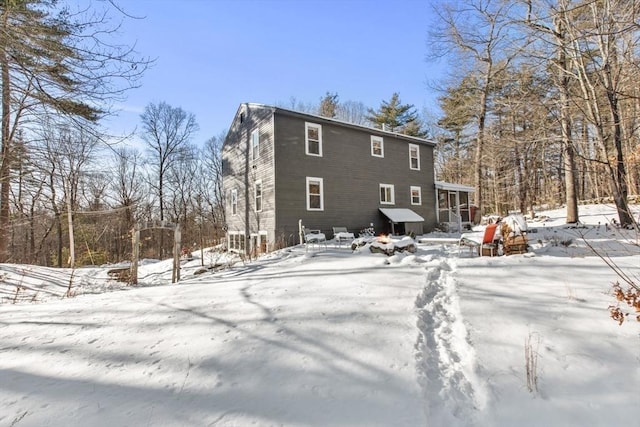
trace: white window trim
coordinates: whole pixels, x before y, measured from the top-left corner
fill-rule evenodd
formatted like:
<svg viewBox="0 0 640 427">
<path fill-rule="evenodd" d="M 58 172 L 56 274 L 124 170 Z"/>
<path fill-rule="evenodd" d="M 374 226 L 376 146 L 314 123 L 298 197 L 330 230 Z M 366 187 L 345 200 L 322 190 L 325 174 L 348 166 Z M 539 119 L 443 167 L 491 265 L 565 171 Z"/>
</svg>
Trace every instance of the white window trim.
<svg viewBox="0 0 640 427">
<path fill-rule="evenodd" d="M 227 246 L 230 252 L 234 252 L 241 253 L 243 250 L 245 235 L 245 230 L 237 230 L 233 231 L 229 230 L 227 233 Z"/>
<path fill-rule="evenodd" d="M 264 188 L 263 190 L 262 180 L 256 180 L 254 184 L 254 197 L 255 211 L 258 212 L 262 212 L 264 199 L 263 194 Z M 260 187 L 260 209 L 258 209 L 258 196 L 257 189 L 259 185 Z"/>
<path fill-rule="evenodd" d="M 394 205 L 395 203 L 395 194 L 394 185 L 390 184 L 385 184 L 381 183 L 380 185 L 379 183 L 379 194 L 380 204 L 389 205 Z M 381 191 L 383 188 L 390 189 L 390 191 L 391 201 L 383 201 L 381 195 Z"/>
<path fill-rule="evenodd" d="M 231 215 L 237 215 L 238 210 L 238 206 L 237 189 L 232 189 L 230 195 L 231 193 L 231 198 L 230 202 L 231 206 Z"/>
<path fill-rule="evenodd" d="M 410 199 L 411 205 L 422 205 L 421 187 L 419 186 L 411 186 L 410 189 Z M 418 196 L 419 202 L 417 203 L 416 204 L 413 200 L 413 191 L 416 190 L 418 191 Z"/>
<path fill-rule="evenodd" d="M 324 211 L 324 197 L 323 182 L 323 178 L 313 177 L 306 177 L 306 207 L 308 211 Z M 311 208 L 310 203 L 310 198 L 311 194 L 309 192 L 309 184 L 313 181 L 318 181 L 320 189 L 320 208 Z"/>
<path fill-rule="evenodd" d="M 259 158 L 260 156 L 260 145 L 259 130 L 254 130 L 251 134 L 251 149 L 252 159 L 255 160 Z"/>
<path fill-rule="evenodd" d="M 420 150 L 418 145 L 414 144 L 409 144 L 409 165 L 411 170 L 420 170 Z M 412 160 L 413 158 L 411 154 L 412 150 L 412 148 L 415 148 L 417 154 L 416 159 L 417 157 L 417 168 L 412 167 Z"/>
<path fill-rule="evenodd" d="M 305 153 L 310 156 L 315 156 L 322 157 L 323 153 L 322 144 L 323 146 L 322 135 L 322 126 L 315 123 L 305 122 Z M 318 128 L 318 139 L 319 137 L 318 146 L 318 153 L 313 153 L 309 152 L 309 144 L 308 131 L 310 127 Z"/>
<path fill-rule="evenodd" d="M 371 138 L 371 155 L 375 157 L 385 158 L 384 157 L 384 139 L 381 137 L 372 135 Z M 374 142 L 379 142 L 380 144 L 381 150 L 381 154 L 375 154 L 374 151 Z"/>
</svg>

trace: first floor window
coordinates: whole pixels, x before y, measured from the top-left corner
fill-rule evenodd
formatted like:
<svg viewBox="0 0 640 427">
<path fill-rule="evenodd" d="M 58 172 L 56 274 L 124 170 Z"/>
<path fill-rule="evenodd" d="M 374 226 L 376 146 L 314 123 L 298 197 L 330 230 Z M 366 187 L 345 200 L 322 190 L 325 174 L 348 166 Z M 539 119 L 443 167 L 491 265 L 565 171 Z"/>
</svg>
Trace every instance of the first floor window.
<svg viewBox="0 0 640 427">
<path fill-rule="evenodd" d="M 238 205 L 237 194 L 237 190 L 232 188 L 231 193 L 230 201 L 231 207 L 231 214 L 236 216 L 237 212 Z"/>
<path fill-rule="evenodd" d="M 394 204 L 394 185 L 386 184 L 380 184 L 380 203 L 383 204 Z"/>
<path fill-rule="evenodd" d="M 307 210 L 323 210 L 323 178 L 307 177 L 306 180 Z"/>
<path fill-rule="evenodd" d="M 411 204 L 414 205 L 421 205 L 421 187 L 417 186 L 411 186 L 410 188 L 411 200 Z"/>
<path fill-rule="evenodd" d="M 245 232 L 241 231 L 228 232 L 228 247 L 230 251 L 244 252 L 245 246 Z"/>
<path fill-rule="evenodd" d="M 263 181 L 259 180 L 255 182 L 255 208 L 256 212 L 261 212 L 262 210 L 262 182 Z"/>
</svg>

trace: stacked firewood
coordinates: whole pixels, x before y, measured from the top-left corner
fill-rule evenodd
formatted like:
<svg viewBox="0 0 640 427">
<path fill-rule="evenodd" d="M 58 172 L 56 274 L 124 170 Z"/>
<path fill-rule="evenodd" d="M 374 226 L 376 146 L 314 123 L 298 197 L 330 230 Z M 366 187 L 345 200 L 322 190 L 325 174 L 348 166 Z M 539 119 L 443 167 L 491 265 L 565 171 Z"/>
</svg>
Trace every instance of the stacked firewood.
<svg viewBox="0 0 640 427">
<path fill-rule="evenodd" d="M 505 255 L 518 254 L 522 254 L 527 252 L 528 244 L 526 233 L 526 222 L 524 219 L 507 217 L 503 222 L 501 229 L 503 248 L 503 252 Z"/>
</svg>

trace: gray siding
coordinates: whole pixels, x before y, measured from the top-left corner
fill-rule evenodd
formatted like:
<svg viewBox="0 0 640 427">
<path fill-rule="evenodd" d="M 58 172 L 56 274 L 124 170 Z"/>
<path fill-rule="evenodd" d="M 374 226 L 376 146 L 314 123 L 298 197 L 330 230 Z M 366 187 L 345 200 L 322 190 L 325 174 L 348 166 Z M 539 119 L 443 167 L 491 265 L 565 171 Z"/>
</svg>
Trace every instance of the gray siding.
<svg viewBox="0 0 640 427">
<path fill-rule="evenodd" d="M 268 231 L 268 240 L 272 242 L 275 225 L 275 185 L 273 169 L 274 159 L 274 146 L 272 112 L 269 108 L 253 108 L 243 103 L 238 111 L 223 147 L 223 188 L 227 197 L 231 189 L 236 189 L 238 193 L 238 208 L 235 216 L 230 212 L 228 199 L 226 204 L 227 208 L 226 217 L 227 225 L 230 231 L 244 231 L 249 234 L 264 230 Z M 254 130 L 258 130 L 260 139 L 260 152 L 258 157 L 254 159 L 251 152 L 251 135 Z M 255 205 L 255 183 L 258 179 L 262 181 L 262 212 L 256 212 Z"/>
<path fill-rule="evenodd" d="M 330 237 L 332 226 L 345 226 L 351 231 L 357 232 L 373 223 L 377 232 L 390 232 L 388 221 L 377 211 L 381 207 L 398 207 L 411 209 L 425 218 L 424 231 L 432 229 L 436 223 L 433 160 L 433 145 L 424 143 L 413 142 L 371 129 L 354 128 L 318 118 L 300 117 L 276 112 L 274 124 L 276 146 L 275 151 L 276 213 L 276 233 L 288 238 L 297 235 L 298 220 L 302 219 L 306 227 L 323 230 Z M 324 211 L 306 211 L 306 177 L 318 177 L 323 179 L 324 189 Z M 320 124 L 322 128 L 322 157 L 305 155 L 305 121 Z M 395 205 L 380 205 L 379 200 L 379 183 L 395 185 Z M 411 170 L 409 166 L 409 143 L 418 144 L 420 151 L 420 171 Z M 383 136 L 384 142 L 384 158 L 371 156 L 371 135 Z M 422 202 L 420 206 L 411 205 L 410 186 L 421 186 Z"/>
</svg>

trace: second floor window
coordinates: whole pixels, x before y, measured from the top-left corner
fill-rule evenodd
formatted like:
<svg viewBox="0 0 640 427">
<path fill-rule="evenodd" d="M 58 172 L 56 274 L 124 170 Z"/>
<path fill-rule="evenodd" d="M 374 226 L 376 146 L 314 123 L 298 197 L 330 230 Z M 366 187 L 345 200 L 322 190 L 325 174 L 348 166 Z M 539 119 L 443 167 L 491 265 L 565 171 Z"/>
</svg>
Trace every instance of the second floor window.
<svg viewBox="0 0 640 427">
<path fill-rule="evenodd" d="M 310 123 L 305 123 L 305 144 L 306 154 L 316 156 L 322 156 L 322 129 L 321 125 Z"/>
<path fill-rule="evenodd" d="M 236 189 L 232 189 L 231 192 L 230 202 L 231 206 L 231 214 L 236 216 L 238 207 L 237 191 Z"/>
<path fill-rule="evenodd" d="M 261 212 L 262 210 L 262 182 L 263 181 L 259 180 L 255 182 L 255 208 L 256 212 Z"/>
<path fill-rule="evenodd" d="M 306 180 L 307 206 L 307 210 L 317 210 L 322 211 L 324 206 L 323 205 L 323 178 L 307 177 Z"/>
<path fill-rule="evenodd" d="M 259 130 L 256 130 L 251 133 L 251 147 L 252 159 L 256 159 L 259 158 L 260 152 Z"/>
<path fill-rule="evenodd" d="M 383 137 L 371 136 L 371 155 L 377 157 L 384 157 L 384 146 Z"/>
<path fill-rule="evenodd" d="M 420 170 L 420 157 L 419 146 L 414 144 L 409 144 L 410 169 L 415 170 Z"/>
<path fill-rule="evenodd" d="M 380 203 L 383 204 L 393 204 L 395 203 L 394 198 L 394 185 L 386 184 L 380 184 Z"/>
</svg>

